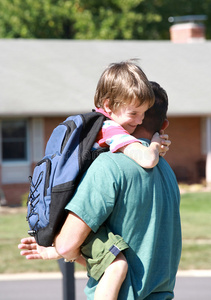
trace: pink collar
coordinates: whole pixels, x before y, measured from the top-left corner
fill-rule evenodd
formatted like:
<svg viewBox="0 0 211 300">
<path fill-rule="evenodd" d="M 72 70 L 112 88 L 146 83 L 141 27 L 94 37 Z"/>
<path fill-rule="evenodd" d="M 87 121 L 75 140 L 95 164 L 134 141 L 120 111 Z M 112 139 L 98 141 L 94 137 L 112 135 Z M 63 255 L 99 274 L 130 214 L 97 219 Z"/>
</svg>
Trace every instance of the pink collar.
<svg viewBox="0 0 211 300">
<path fill-rule="evenodd" d="M 97 112 L 101 113 L 107 117 L 107 118 L 112 119 L 110 115 L 101 108 L 96 108 L 98 107 L 95 108 L 96 112 Z"/>
</svg>

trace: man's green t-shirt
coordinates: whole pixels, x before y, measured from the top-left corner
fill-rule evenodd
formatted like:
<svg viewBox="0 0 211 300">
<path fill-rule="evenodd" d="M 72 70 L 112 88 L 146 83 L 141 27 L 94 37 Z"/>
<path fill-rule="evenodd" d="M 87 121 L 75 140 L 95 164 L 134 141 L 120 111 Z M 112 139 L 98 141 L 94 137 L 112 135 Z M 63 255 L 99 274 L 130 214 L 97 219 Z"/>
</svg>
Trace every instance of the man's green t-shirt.
<svg viewBox="0 0 211 300">
<path fill-rule="evenodd" d="M 143 299 L 150 300 L 162 300 L 173 299 L 173 291 L 175 283 L 175 279 L 181 253 L 181 230 L 179 209 L 180 201 L 179 191 L 176 179 L 172 170 L 166 161 L 161 157 L 157 166 L 152 169 L 144 169 L 124 154 L 107 152 L 102 154 L 95 160 L 86 173 L 81 182 L 74 196 L 65 208 L 77 214 L 95 233 L 104 222 L 110 229 L 115 234 L 122 236 L 130 248 L 124 252 L 129 266 L 127 276 L 121 288 L 118 299 L 123 300 Z M 90 278 L 87 284 L 85 291 L 87 295 L 87 299 L 94 299 L 94 293 L 97 283 L 94 279 Z"/>
</svg>

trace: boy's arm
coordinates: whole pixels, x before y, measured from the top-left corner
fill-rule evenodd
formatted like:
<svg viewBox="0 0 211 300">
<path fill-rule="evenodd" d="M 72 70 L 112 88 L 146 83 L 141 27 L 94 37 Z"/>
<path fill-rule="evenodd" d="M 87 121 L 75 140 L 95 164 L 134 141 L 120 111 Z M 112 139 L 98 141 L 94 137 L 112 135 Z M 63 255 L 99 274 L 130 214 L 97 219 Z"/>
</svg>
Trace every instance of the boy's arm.
<svg viewBox="0 0 211 300">
<path fill-rule="evenodd" d="M 121 152 L 128 156 L 135 161 L 141 166 L 145 168 L 152 168 L 157 165 L 159 159 L 159 155 L 164 156 L 169 149 L 170 141 L 168 141 L 168 135 L 167 135 L 155 133 L 152 138 L 150 146 L 148 147 L 143 146 L 139 140 L 133 136 L 128 133 L 122 126 L 117 123 L 113 121 L 105 121 L 102 130 L 101 134 L 101 138 L 98 142 L 100 146 L 108 145 L 111 152 Z"/>
<path fill-rule="evenodd" d="M 168 151 L 169 150 L 169 146 L 171 142 L 168 139 L 168 135 L 159 135 L 159 133 L 155 133 L 152 138 L 151 143 L 149 147 L 144 146 L 140 143 L 139 142 L 135 142 L 125 146 L 118 150 L 120 151 L 135 161 L 141 166 L 144 168 L 152 168 L 156 166 L 159 161 L 159 155 L 164 156 L 167 150 Z"/>
</svg>

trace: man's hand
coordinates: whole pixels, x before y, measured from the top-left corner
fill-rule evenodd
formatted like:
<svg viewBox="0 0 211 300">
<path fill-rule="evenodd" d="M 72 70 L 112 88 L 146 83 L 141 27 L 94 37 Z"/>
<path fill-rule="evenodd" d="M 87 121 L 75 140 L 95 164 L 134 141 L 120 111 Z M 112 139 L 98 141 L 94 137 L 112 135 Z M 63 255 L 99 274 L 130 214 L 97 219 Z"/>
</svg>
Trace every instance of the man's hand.
<svg viewBox="0 0 211 300">
<path fill-rule="evenodd" d="M 21 239 L 21 244 L 18 245 L 18 248 L 23 250 L 20 253 L 21 255 L 27 257 L 25 258 L 31 260 L 35 259 L 52 260 L 56 260 L 61 258 L 61 257 L 57 252 L 55 248 L 56 247 L 47 247 L 39 246 L 36 242 L 35 238 L 31 237 L 29 237 Z"/>
</svg>

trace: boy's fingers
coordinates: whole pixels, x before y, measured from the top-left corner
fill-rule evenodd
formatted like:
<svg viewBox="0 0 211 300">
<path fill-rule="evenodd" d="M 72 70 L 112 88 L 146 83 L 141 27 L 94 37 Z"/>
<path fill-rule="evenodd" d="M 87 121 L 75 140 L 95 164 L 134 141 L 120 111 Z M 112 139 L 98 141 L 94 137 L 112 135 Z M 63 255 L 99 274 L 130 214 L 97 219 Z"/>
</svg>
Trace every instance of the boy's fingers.
<svg viewBox="0 0 211 300">
<path fill-rule="evenodd" d="M 169 139 L 169 137 L 166 133 L 165 135 L 160 135 L 160 138 L 167 140 Z"/>
<path fill-rule="evenodd" d="M 165 152 L 169 150 L 169 147 L 166 145 L 161 145 L 161 149 L 164 150 L 161 152 Z"/>
<path fill-rule="evenodd" d="M 170 146 L 171 145 L 171 141 L 169 140 L 162 140 L 162 145 Z"/>
</svg>

